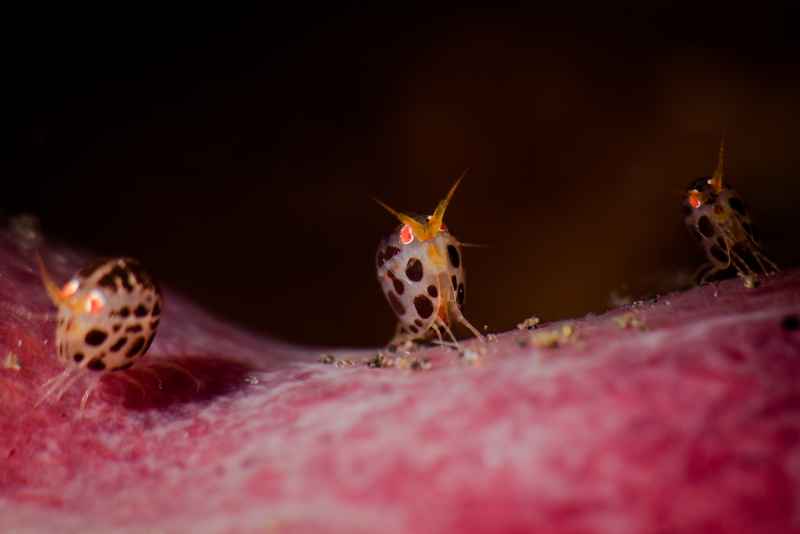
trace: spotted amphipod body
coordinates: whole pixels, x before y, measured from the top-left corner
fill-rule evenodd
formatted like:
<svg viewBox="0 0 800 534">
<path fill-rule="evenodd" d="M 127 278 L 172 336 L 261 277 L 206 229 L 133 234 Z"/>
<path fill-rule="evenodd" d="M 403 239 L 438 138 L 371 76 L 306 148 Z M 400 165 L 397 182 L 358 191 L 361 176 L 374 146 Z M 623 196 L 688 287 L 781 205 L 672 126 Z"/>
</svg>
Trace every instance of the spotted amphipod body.
<svg viewBox="0 0 800 534">
<path fill-rule="evenodd" d="M 64 371 L 46 383 L 41 402 L 51 396 L 58 398 L 79 378 L 88 374 L 95 377 L 82 400 L 82 408 L 100 377 L 106 372 L 127 370 L 147 352 L 156 334 L 161 312 L 162 300 L 159 288 L 153 279 L 136 260 L 128 258 L 101 259 L 78 271 L 60 290 L 45 268 L 43 261 L 39 257 L 39 264 L 45 289 L 58 310 L 55 343 L 58 358 L 65 367 Z"/>
<path fill-rule="evenodd" d="M 466 284 L 461 243 L 449 232 L 443 221 L 446 209 L 463 176 L 451 188 L 446 197 L 438 205 L 433 214 L 427 217 L 415 217 L 398 212 L 381 202 L 377 201 L 402 223 L 397 229 L 380 242 L 376 259 L 378 280 L 391 307 L 399 321 L 396 341 L 428 337 L 432 330 L 441 340 L 441 328 L 454 340 L 449 326 L 452 318 L 463 324 L 478 338 L 483 338 L 478 330 L 469 323 L 462 313 Z"/>
<path fill-rule="evenodd" d="M 717 167 L 712 177 L 698 179 L 690 184 L 683 205 L 683 209 L 686 215 L 685 222 L 691 233 L 697 237 L 703 247 L 709 263 L 700 268 L 699 274 L 704 273 L 700 280 L 701 284 L 716 274 L 732 268 L 747 281 L 755 277 L 759 273 L 768 274 L 778 270 L 776 265 L 765 256 L 761 246 L 755 238 L 751 217 L 740 195 L 723 180 L 724 142 L 720 147 Z"/>
</svg>

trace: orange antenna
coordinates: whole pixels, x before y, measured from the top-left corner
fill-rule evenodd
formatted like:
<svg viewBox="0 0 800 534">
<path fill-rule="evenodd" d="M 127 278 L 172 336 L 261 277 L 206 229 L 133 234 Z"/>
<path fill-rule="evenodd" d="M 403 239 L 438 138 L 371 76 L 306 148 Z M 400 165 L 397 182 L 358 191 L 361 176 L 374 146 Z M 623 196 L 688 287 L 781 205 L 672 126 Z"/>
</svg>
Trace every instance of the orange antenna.
<svg viewBox="0 0 800 534">
<path fill-rule="evenodd" d="M 43 284 L 50 298 L 55 305 L 59 306 L 66 300 L 62 294 L 61 291 L 55 283 L 46 268 L 43 260 L 40 254 L 37 251 L 36 257 Z"/>
<path fill-rule="evenodd" d="M 712 186 L 713 190 L 717 193 L 721 193 L 723 185 L 722 181 L 724 170 L 724 136 L 721 141 L 720 146 L 717 166 L 711 179 L 708 180 L 708 184 Z"/>
<path fill-rule="evenodd" d="M 397 218 L 400 222 L 409 226 L 416 237 L 421 239 L 424 234 L 425 236 L 427 231 L 426 226 L 407 214 L 404 214 L 395 210 L 376 198 L 372 199 Z"/>
<path fill-rule="evenodd" d="M 426 241 L 434 238 L 441 229 L 445 212 L 454 193 L 461 181 L 469 170 L 466 169 L 450 189 L 447 195 L 437 206 L 433 214 L 429 218 L 427 223 L 422 223 L 410 216 L 397 211 L 387 205 L 378 199 L 373 198 L 376 202 L 393 215 L 402 223 L 408 225 L 416 238 L 422 241 Z"/>
<path fill-rule="evenodd" d="M 470 169 L 465 169 L 450 189 L 447 195 L 437 206 L 433 214 L 428 221 L 428 227 L 431 234 L 431 237 L 436 235 L 439 231 L 442 225 L 445 212 L 453 195 L 460 183 Z"/>
</svg>

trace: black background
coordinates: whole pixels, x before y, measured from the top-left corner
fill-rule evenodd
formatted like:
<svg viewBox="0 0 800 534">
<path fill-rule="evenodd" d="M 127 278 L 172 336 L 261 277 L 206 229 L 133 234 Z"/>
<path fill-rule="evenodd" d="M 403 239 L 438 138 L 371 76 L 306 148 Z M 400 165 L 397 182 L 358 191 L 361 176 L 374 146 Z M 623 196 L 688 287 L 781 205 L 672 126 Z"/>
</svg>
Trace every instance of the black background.
<svg viewBox="0 0 800 534">
<path fill-rule="evenodd" d="M 374 195 L 401 211 L 430 212 L 462 170 L 470 168 L 445 220 L 458 239 L 490 246 L 467 250 L 467 315 L 476 325 L 505 330 L 531 314 L 550 320 L 606 309 L 612 291 L 641 294 L 673 287 L 703 259 L 682 224 L 678 203 L 689 180 L 713 172 L 720 137 L 726 135 L 728 177 L 749 203 L 772 257 L 785 267 L 798 263 L 800 85 L 796 9 L 784 6 L 735 8 L 732 4 L 675 7 L 650 2 L 645 8 L 563 6 L 544 10 L 399 9 L 389 13 L 340 4 L 233 11 L 148 9 L 134 4 L 125 9 L 54 12 L 48 8 L 5 16 L 4 38 L 5 123 L 12 136 L 3 161 L 3 212 L 38 214 L 46 236 L 102 254 L 138 256 L 162 280 L 220 314 L 260 331 L 308 344 L 375 345 L 388 339 L 394 323 L 374 276 L 376 242 L 396 223 L 369 198 Z"/>
</svg>

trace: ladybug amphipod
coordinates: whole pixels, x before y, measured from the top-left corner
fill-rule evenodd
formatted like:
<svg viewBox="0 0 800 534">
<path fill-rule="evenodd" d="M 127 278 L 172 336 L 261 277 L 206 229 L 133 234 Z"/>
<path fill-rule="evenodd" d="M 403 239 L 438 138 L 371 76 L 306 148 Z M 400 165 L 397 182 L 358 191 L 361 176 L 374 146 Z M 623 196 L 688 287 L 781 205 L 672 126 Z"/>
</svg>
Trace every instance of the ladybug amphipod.
<svg viewBox="0 0 800 534">
<path fill-rule="evenodd" d="M 686 224 L 691 233 L 697 237 L 703 247 L 709 262 L 698 270 L 698 275 L 704 273 L 700 280 L 701 284 L 713 276 L 732 268 L 746 280 L 757 276 L 759 271 L 765 275 L 778 270 L 777 266 L 765 256 L 760 245 L 754 237 L 752 221 L 744 202 L 737 192 L 723 181 L 724 167 L 724 141 L 720 146 L 717 168 L 711 178 L 701 178 L 691 183 L 683 203 Z"/>
<path fill-rule="evenodd" d="M 85 392 L 81 404 L 82 409 L 100 378 L 106 371 L 125 371 L 147 352 L 155 336 L 159 324 L 162 302 L 160 291 L 154 280 L 136 260 L 128 258 L 102 259 L 83 268 L 60 289 L 46 270 L 42 258 L 38 257 L 42 280 L 48 294 L 58 309 L 55 343 L 58 358 L 65 367 L 65 371 L 46 383 L 40 403 L 52 395 L 58 398 L 79 378 L 88 374 L 95 374 L 95 378 Z"/>
<path fill-rule="evenodd" d="M 452 318 L 464 325 L 477 337 L 482 339 L 480 332 L 469 323 L 462 313 L 464 303 L 466 283 L 462 252 L 463 245 L 450 233 L 442 221 L 450 200 L 463 177 L 463 173 L 429 217 L 412 216 L 398 212 L 380 201 L 375 200 L 402 223 L 395 231 L 382 240 L 378 248 L 376 259 L 378 280 L 391 307 L 399 321 L 394 343 L 428 337 L 432 332 L 442 341 L 442 329 L 455 341 L 449 326 Z"/>
</svg>

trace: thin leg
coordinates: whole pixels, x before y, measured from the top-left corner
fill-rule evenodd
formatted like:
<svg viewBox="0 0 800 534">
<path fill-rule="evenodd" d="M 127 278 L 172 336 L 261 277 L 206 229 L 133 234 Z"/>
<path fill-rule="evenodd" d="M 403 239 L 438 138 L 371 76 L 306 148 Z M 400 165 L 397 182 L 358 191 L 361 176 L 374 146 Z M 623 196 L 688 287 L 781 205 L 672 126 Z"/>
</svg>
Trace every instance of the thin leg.
<svg viewBox="0 0 800 534">
<path fill-rule="evenodd" d="M 445 345 L 445 341 L 444 341 L 440 331 L 436 323 L 432 323 L 430 328 L 434 331 L 438 339 L 440 345 L 444 346 Z"/>
<path fill-rule="evenodd" d="M 141 370 L 141 371 L 145 372 L 151 376 L 156 380 L 158 389 L 163 391 L 163 382 L 157 372 L 152 369 L 152 368 L 144 366 L 140 366 L 142 367 L 137 367 L 137 370 Z"/>
<path fill-rule="evenodd" d="M 466 319 L 457 303 L 457 296 L 456 289 L 452 287 L 452 285 L 447 278 L 440 279 L 440 294 L 443 289 L 449 291 L 450 295 L 448 306 L 448 314 L 470 330 L 472 334 L 482 342 L 485 342 L 484 338 L 478 329 L 477 329 Z M 446 328 L 451 338 L 455 341 L 455 338 L 447 325 L 443 321 L 441 322 Z"/>
<path fill-rule="evenodd" d="M 82 413 L 85 409 L 92 392 L 93 392 L 101 380 L 103 375 L 100 375 L 93 378 L 91 383 L 84 393 L 80 405 L 80 410 Z"/>
<path fill-rule="evenodd" d="M 465 318 L 461 311 L 458 307 L 453 305 L 451 308 L 451 314 L 455 316 L 456 320 L 469 329 L 473 335 L 477 338 L 482 342 L 485 342 L 485 340 L 481 333 Z"/>
<path fill-rule="evenodd" d="M 709 269 L 700 279 L 698 285 L 702 285 L 706 283 L 708 279 L 714 275 L 731 267 L 732 263 L 731 255 L 732 251 L 730 247 L 726 245 L 730 242 L 724 239 L 726 246 L 725 254 L 727 258 L 727 263 L 723 264 L 717 260 L 718 261 L 712 261 L 701 266 L 696 273 L 697 276 L 698 274 L 708 267 Z M 709 251 L 711 249 L 707 248 L 705 250 L 708 258 L 713 258 Z"/>
<path fill-rule="evenodd" d="M 402 332 L 402 323 L 398 323 L 395 335 L 388 344 L 388 346 L 399 349 L 407 343 L 409 342 L 426 341 L 429 337 L 429 330 L 414 334 L 410 332 Z"/>
<path fill-rule="evenodd" d="M 730 257 L 733 262 L 735 268 L 744 275 L 756 275 L 744 259 L 732 249 L 729 249 Z M 745 268 L 743 270 L 740 266 Z"/>
<path fill-rule="evenodd" d="M 184 374 L 190 378 L 195 384 L 196 390 L 198 393 L 202 387 L 202 382 L 198 379 L 189 371 L 181 365 L 174 362 L 166 361 L 155 361 L 151 363 L 151 366 L 159 366 L 169 368 L 175 370 Z"/>
<path fill-rule="evenodd" d="M 692 276 L 692 280 L 697 281 L 704 280 L 705 276 L 701 277 L 702 273 L 713 268 L 713 264 L 706 262 L 698 267 L 695 271 Z M 698 282 L 699 285 L 703 282 Z"/>
<path fill-rule="evenodd" d="M 703 275 L 698 284 L 698 285 L 702 285 L 706 283 L 708 278 L 727 268 L 727 267 L 722 268 L 717 266 L 711 265 L 711 269 Z"/>
<path fill-rule="evenodd" d="M 74 382 L 80 378 L 82 374 L 79 369 L 72 367 L 63 371 L 43 384 L 42 388 L 44 392 L 35 406 L 36 408 L 53 395 L 55 400 L 59 400 L 65 391 L 74 384 Z"/>
<path fill-rule="evenodd" d="M 51 394 L 54 391 L 64 383 L 72 374 L 73 370 L 71 369 L 65 369 L 60 373 L 49 379 L 40 387 L 42 393 L 38 401 L 36 402 L 35 407 L 37 407 L 43 403 Z"/>
<path fill-rule="evenodd" d="M 402 332 L 403 325 L 399 321 L 396 326 L 395 333 L 388 345 L 392 345 L 396 347 L 402 346 L 406 341 L 414 339 L 411 334 Z"/>
<path fill-rule="evenodd" d="M 453 343 L 444 340 L 441 333 L 440 327 L 445 325 L 438 320 L 432 324 L 431 329 L 436 333 L 440 345 L 456 349 L 457 351 L 458 347 L 457 342 Z M 452 334 L 446 326 L 445 327 L 451 338 L 453 338 Z"/>
<path fill-rule="evenodd" d="M 761 269 L 764 274 L 771 274 L 765 267 L 762 260 L 769 264 L 772 269 L 772 273 L 778 272 L 780 270 L 774 262 L 773 262 L 759 251 L 754 249 L 753 251 L 753 255 L 756 259 Z"/>
<path fill-rule="evenodd" d="M 124 371 L 122 372 L 115 373 L 111 376 L 120 379 L 136 386 L 140 392 L 142 398 L 146 398 L 147 396 L 146 392 L 142 384 L 130 376 Z M 160 378 L 159 381 L 160 384 Z"/>
<path fill-rule="evenodd" d="M 453 343 L 457 348 L 458 346 L 458 342 L 454 335 L 452 331 L 446 323 L 440 319 L 437 319 L 438 326 L 444 330 L 448 335 L 451 339 Z"/>
<path fill-rule="evenodd" d="M 80 379 L 84 376 L 85 372 L 77 371 L 74 376 L 55 393 L 56 400 L 60 400 L 63 395 Z"/>
</svg>

